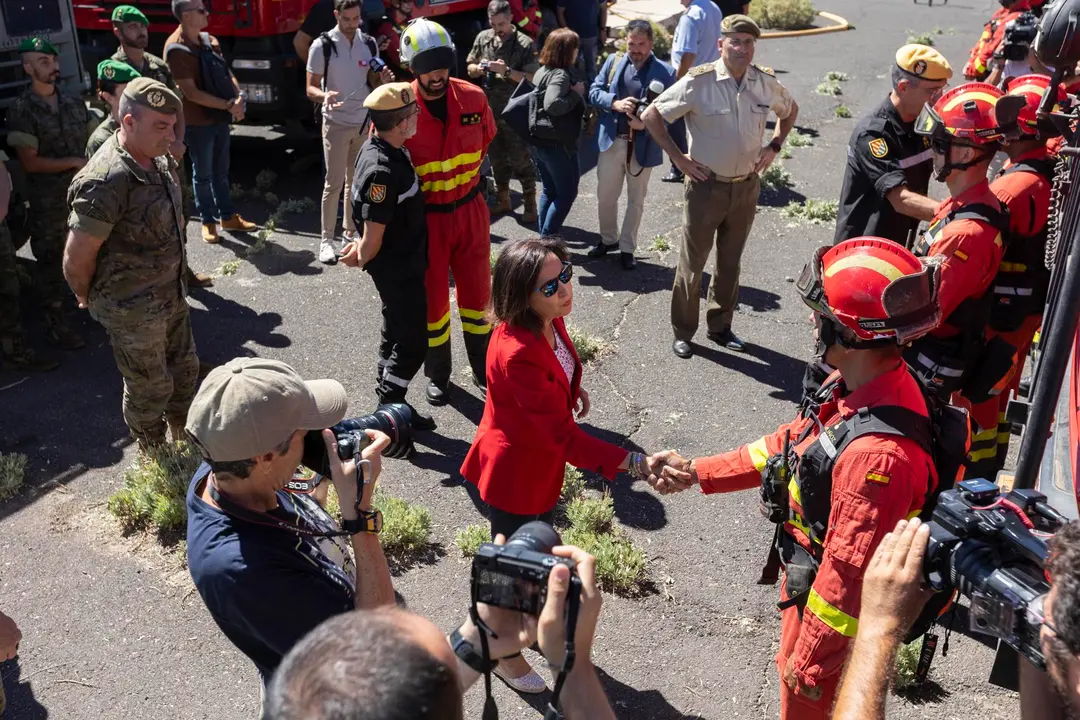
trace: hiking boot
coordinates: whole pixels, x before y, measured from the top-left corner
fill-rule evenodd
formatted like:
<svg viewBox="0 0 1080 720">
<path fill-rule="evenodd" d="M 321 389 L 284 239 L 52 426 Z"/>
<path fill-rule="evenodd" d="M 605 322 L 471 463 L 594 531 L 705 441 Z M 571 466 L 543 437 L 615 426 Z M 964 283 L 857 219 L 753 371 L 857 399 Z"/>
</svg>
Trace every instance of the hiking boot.
<svg viewBox="0 0 1080 720">
<path fill-rule="evenodd" d="M 204 288 L 213 286 L 213 280 L 212 276 L 195 272 L 188 266 L 186 276 L 186 282 L 189 287 L 193 287 Z"/>
<path fill-rule="evenodd" d="M 234 213 L 231 217 L 222 221 L 221 225 L 222 229 L 229 231 L 251 232 L 257 229 L 258 225 L 244 219 L 238 214 Z"/>
<path fill-rule="evenodd" d="M 37 372 L 51 371 L 59 366 L 59 362 L 53 359 L 38 356 L 32 348 L 28 347 L 21 336 L 5 336 L 0 338 L 0 367 L 6 370 Z"/>
<path fill-rule="evenodd" d="M 61 349 L 70 351 L 79 349 L 85 346 L 85 342 L 81 336 L 67 325 L 61 308 L 50 308 L 45 311 L 46 336 L 49 341 Z"/>
<path fill-rule="evenodd" d="M 512 206 L 509 188 L 499 188 L 497 192 L 496 203 L 489 208 L 491 215 L 500 215 L 512 211 Z"/>
<path fill-rule="evenodd" d="M 205 242 L 211 244 L 217 244 L 220 238 L 218 232 L 217 223 L 204 223 L 202 225 L 202 237 Z"/>
<path fill-rule="evenodd" d="M 537 222 L 538 218 L 537 199 L 535 190 L 530 193 L 525 193 L 524 198 L 524 207 L 521 219 L 522 223 L 531 224 Z"/>
</svg>

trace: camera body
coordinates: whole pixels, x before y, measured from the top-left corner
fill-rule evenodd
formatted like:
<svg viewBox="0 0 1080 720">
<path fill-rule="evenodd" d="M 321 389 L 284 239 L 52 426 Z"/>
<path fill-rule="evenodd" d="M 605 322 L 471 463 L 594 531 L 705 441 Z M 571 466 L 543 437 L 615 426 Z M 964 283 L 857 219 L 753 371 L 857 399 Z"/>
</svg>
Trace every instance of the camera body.
<svg viewBox="0 0 1080 720">
<path fill-rule="evenodd" d="M 386 458 L 407 458 L 415 452 L 412 428 L 412 410 L 406 403 L 382 404 L 371 414 L 345 420 L 330 428 L 338 444 L 338 454 L 341 461 L 359 457 L 362 451 L 370 442 L 365 430 L 381 431 L 390 437 L 391 443 L 382 454 Z M 305 435 L 302 465 L 326 477 L 330 476 L 329 461 L 325 444 L 321 435 L 322 430 L 312 430 Z"/>
<path fill-rule="evenodd" d="M 573 560 L 552 555 L 550 550 L 562 542 L 552 526 L 541 521 L 534 521 L 524 525 L 501 546 L 490 543 L 482 544 L 473 559 L 471 589 L 473 601 L 538 617 L 546 601 L 548 579 L 552 569 L 560 563 L 571 568 L 570 598 L 580 596 L 581 586 Z M 568 603 L 567 617 L 568 637 L 572 637 L 576 621 L 576 603 Z"/>
<path fill-rule="evenodd" d="M 1006 24 L 1004 39 L 997 54 L 1005 60 L 1018 61 L 1026 60 L 1030 49 L 1038 33 L 1039 20 L 1032 12 L 1024 12 L 1020 16 Z"/>
<path fill-rule="evenodd" d="M 924 569 L 926 579 L 932 589 L 938 591 L 957 591 L 970 599 L 970 630 L 1002 639 L 1042 670 L 1046 667 L 1039 639 L 1042 616 L 1042 600 L 1050 589 L 1044 573 L 1049 554 L 1047 541 L 1037 533 L 1051 533 L 1064 524 L 1064 518 L 1046 504 L 1046 496 L 1034 490 L 1014 490 L 1003 496 L 998 486 L 984 479 L 962 481 L 956 488 L 940 495 L 929 524 L 930 534 Z"/>
<path fill-rule="evenodd" d="M 387 63 L 379 57 L 372 57 L 369 63 L 370 70 L 376 73 L 381 73 L 383 69 L 387 68 Z"/>
</svg>

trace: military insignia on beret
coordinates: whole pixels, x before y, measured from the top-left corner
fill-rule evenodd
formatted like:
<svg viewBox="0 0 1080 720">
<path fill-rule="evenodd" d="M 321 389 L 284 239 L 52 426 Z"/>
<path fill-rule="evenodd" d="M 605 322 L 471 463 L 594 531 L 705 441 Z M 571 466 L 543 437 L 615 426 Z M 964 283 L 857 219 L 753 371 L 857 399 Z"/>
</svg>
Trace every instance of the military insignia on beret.
<svg viewBox="0 0 1080 720">
<path fill-rule="evenodd" d="M 912 69 L 913 74 L 920 76 L 924 74 L 927 68 L 927 63 L 923 60 L 919 59 L 913 64 Z"/>
<path fill-rule="evenodd" d="M 883 138 L 875 138 L 869 142 L 869 149 L 872 156 L 878 159 L 885 158 L 888 153 L 888 146 L 886 142 Z"/>
<path fill-rule="evenodd" d="M 166 104 L 166 100 L 163 94 L 159 91 L 155 90 L 151 90 L 146 96 L 147 102 L 151 107 L 156 108 L 164 106 Z"/>
<path fill-rule="evenodd" d="M 115 72 L 114 68 L 110 66 L 106 66 L 103 70 L 103 76 L 107 79 L 112 80 L 115 76 Z"/>
<path fill-rule="evenodd" d="M 413 102 L 411 94 L 411 89 L 407 87 L 401 90 L 400 97 L 403 104 L 407 105 Z"/>
<path fill-rule="evenodd" d="M 380 203 L 385 200 L 387 192 L 387 187 L 383 184 L 372 184 L 369 189 L 368 194 L 369 199 L 374 203 Z"/>
</svg>

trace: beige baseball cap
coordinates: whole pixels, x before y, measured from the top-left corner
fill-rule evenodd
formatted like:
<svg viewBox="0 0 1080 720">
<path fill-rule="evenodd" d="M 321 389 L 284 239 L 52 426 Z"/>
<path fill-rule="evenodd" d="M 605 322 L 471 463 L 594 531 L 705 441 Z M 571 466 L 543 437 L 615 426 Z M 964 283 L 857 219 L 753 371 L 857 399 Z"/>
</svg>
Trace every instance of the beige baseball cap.
<svg viewBox="0 0 1080 720">
<path fill-rule="evenodd" d="M 221 463 L 253 458 L 270 451 L 298 430 L 314 430 L 326 428 L 341 422 L 347 410 L 347 394 L 339 382 L 329 379 L 306 381 L 290 366 L 280 361 L 260 358 L 237 358 L 210 371 L 189 408 L 185 429 L 210 459 Z"/>
</svg>

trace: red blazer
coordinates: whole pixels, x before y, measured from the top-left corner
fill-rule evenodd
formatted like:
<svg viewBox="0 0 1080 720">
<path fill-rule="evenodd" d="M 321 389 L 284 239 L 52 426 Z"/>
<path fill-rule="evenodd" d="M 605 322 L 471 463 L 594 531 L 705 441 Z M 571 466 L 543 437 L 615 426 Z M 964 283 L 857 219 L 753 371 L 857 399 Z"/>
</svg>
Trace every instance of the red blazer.
<svg viewBox="0 0 1080 720">
<path fill-rule="evenodd" d="M 482 499 L 490 505 L 505 512 L 527 515 L 545 513 L 555 507 L 561 490 L 565 464 L 595 471 L 612 480 L 628 451 L 591 436 L 579 427 L 573 415 L 573 409 L 579 396 L 582 367 L 561 319 L 555 319 L 554 328 L 574 356 L 575 368 L 572 382 L 567 381 L 566 374 L 546 339 L 527 329 L 499 324 L 492 333 L 486 359 L 487 397 L 484 413 L 473 442 L 461 468 L 462 475 L 479 488 Z"/>
</svg>

